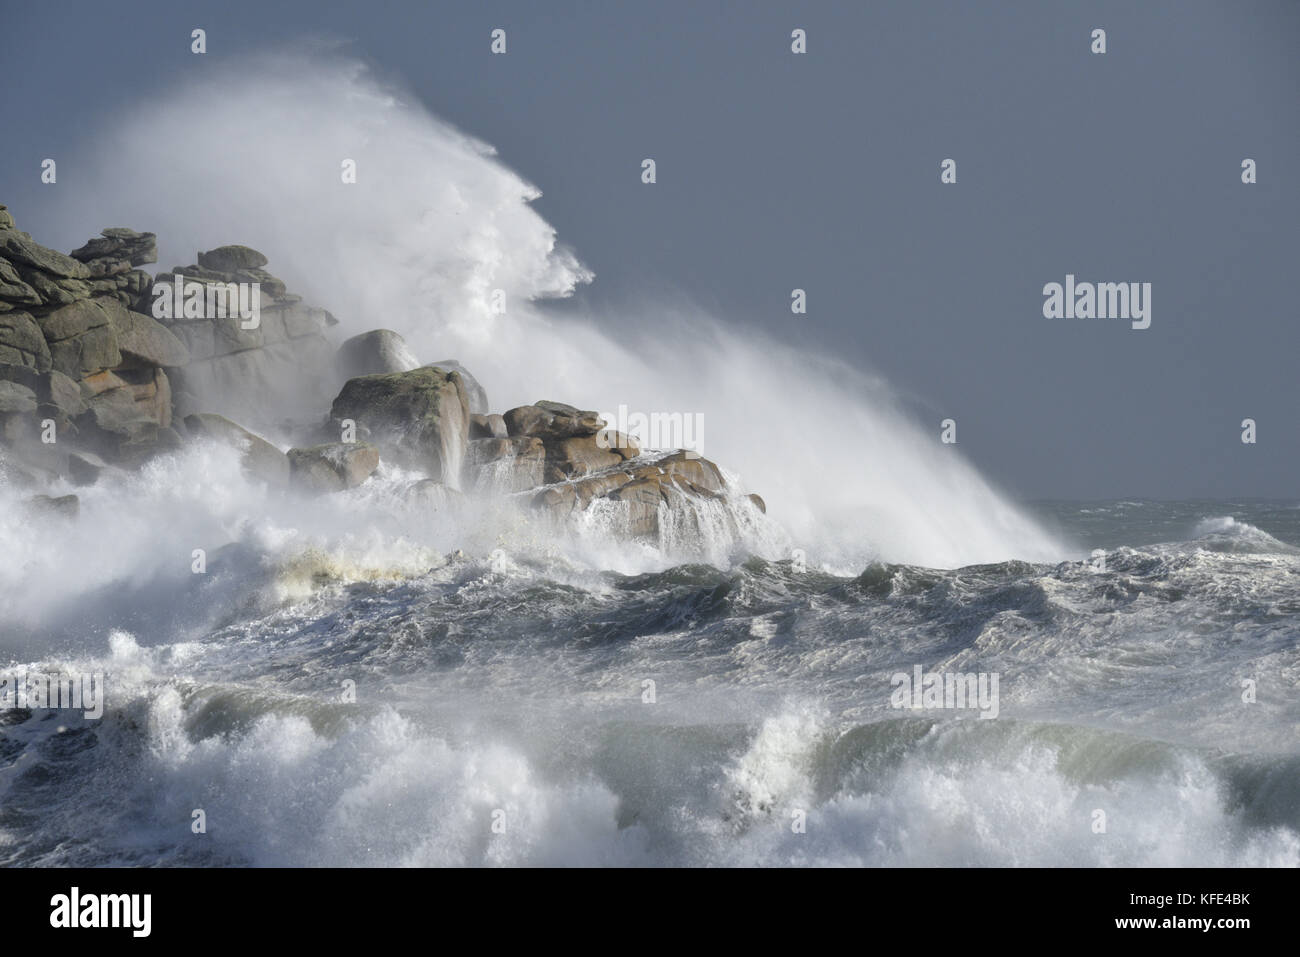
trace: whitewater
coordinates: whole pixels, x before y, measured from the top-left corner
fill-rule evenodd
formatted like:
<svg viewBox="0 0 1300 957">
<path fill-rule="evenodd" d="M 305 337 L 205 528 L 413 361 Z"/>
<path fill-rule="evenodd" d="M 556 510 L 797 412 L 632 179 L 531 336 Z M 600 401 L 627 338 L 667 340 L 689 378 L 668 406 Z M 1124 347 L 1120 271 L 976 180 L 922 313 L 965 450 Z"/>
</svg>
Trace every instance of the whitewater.
<svg viewBox="0 0 1300 957">
<path fill-rule="evenodd" d="M 575 528 L 554 527 L 515 503 L 479 496 L 457 511 L 414 508 L 399 492 L 415 477 L 385 462 L 364 486 L 308 501 L 248 479 L 232 449 L 197 445 L 80 490 L 80 516 L 55 532 L 25 516 L 19 489 L 0 484 L 0 657 L 16 670 L 108 675 L 107 711 L 97 722 L 66 711 L 0 710 L 0 863 L 8 865 L 1158 865 L 1300 865 L 1300 509 L 1289 503 L 1062 503 L 1022 508 L 997 492 L 876 376 L 770 341 L 681 303 L 628 305 L 628 316 L 592 316 L 570 299 L 595 278 L 531 205 L 541 193 L 494 154 L 351 62 L 304 54 L 246 62 L 221 79 L 168 90 L 143 114 L 120 117 L 87 143 L 96 175 L 47 232 L 67 248 L 109 223 L 134 222 L 159 233 L 163 263 L 230 241 L 268 250 L 291 286 L 338 315 L 345 336 L 379 326 L 399 331 L 422 362 L 453 355 L 482 382 L 496 410 L 552 397 L 598 409 L 692 409 L 707 420 L 705 455 L 724 466 L 733 488 L 763 495 L 766 514 L 740 494 L 701 507 L 699 521 L 634 545 L 596 508 Z M 892 706 L 890 677 L 918 666 L 937 672 L 995 672 L 1001 677 L 999 718 Z M 179 128 L 196 115 L 217 129 L 254 125 L 263 135 L 221 149 L 160 150 L 150 130 Z M 356 188 L 337 184 L 338 157 L 358 160 Z M 193 549 L 208 553 L 208 573 L 192 574 Z M 506 312 L 489 307 L 493 290 L 505 291 Z"/>
</svg>

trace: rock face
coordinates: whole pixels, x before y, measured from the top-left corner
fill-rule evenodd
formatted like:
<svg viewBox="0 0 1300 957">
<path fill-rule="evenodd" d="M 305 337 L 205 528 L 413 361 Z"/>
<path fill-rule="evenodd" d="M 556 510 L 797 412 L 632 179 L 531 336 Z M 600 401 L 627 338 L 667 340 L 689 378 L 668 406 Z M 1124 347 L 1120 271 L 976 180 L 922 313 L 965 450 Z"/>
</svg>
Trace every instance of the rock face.
<svg viewBox="0 0 1300 957">
<path fill-rule="evenodd" d="M 25 366 L 41 372 L 48 371 L 52 366 L 50 351 L 40 327 L 29 313 L 21 311 L 12 311 L 7 313 L 0 313 L 0 362 Z"/>
<path fill-rule="evenodd" d="M 388 329 L 376 329 L 348 339 L 339 348 L 334 362 L 339 372 L 345 379 L 363 375 L 404 372 L 417 368 L 419 363 L 400 335 Z"/>
<path fill-rule="evenodd" d="M 380 460 L 379 451 L 373 446 L 363 443 L 332 443 L 303 449 L 289 449 L 288 456 L 291 484 L 301 490 L 317 494 L 333 492 L 355 487 L 365 481 L 377 468 Z"/>
<path fill-rule="evenodd" d="M 34 446 L 71 442 L 113 463 L 134 464 L 177 445 L 180 437 L 171 429 L 172 407 L 170 382 L 163 368 L 184 365 L 190 357 L 183 343 L 138 308 L 145 303 L 152 278 L 136 267 L 155 260 L 156 246 L 153 234 L 117 228 L 108 230 L 68 256 L 42 246 L 15 227 L 7 210 L 0 206 L 0 381 L 29 390 L 37 405 L 30 409 L 11 388 L 0 414 L 0 433 L 16 454 L 25 453 L 46 468 L 55 458 Z"/>
<path fill-rule="evenodd" d="M 504 413 L 503 418 L 510 436 L 525 435 L 535 435 L 553 438 L 561 438 L 594 435 L 605 427 L 605 423 L 596 412 L 579 410 L 573 406 L 551 401 L 539 401 L 533 405 L 514 408 Z"/>
<path fill-rule="evenodd" d="M 198 265 L 178 266 L 156 278 L 148 311 L 189 349 L 190 362 L 172 370 L 180 410 L 220 412 L 243 422 L 266 426 L 285 418 L 305 418 L 318 413 L 330 397 L 334 350 L 325 332 L 338 321 L 325 310 L 303 306 L 301 297 L 288 293 L 284 283 L 263 268 L 268 260 L 262 253 L 245 246 L 225 246 L 198 254 Z M 180 283 L 182 308 L 177 310 L 176 283 Z M 196 304 L 190 308 L 183 305 L 189 299 Z"/>
<path fill-rule="evenodd" d="M 532 499 L 533 506 L 562 518 L 585 509 L 595 501 L 602 499 L 618 505 L 627 534 L 640 537 L 656 537 L 662 532 L 665 518 L 688 522 L 698 521 L 690 500 L 720 499 L 728 487 L 718 467 L 707 460 L 678 451 L 641 463 L 604 470 L 577 481 L 555 485 L 539 491 Z"/>
<path fill-rule="evenodd" d="M 470 443 L 466 467 L 466 486 L 473 491 L 483 493 L 508 494 L 527 490 L 543 484 L 546 466 L 546 450 L 542 439 L 535 436 L 517 436 L 512 438 L 487 438 L 475 440 Z"/>
<path fill-rule="evenodd" d="M 267 257 L 248 246 L 223 246 L 197 254 L 198 262 L 154 279 L 138 267 L 157 259 L 154 234 L 111 228 L 67 256 L 34 242 L 0 205 L 0 477 L 42 490 L 61 478 L 81 487 L 193 441 L 216 441 L 237 449 L 245 474 L 271 485 L 321 494 L 353 488 L 367 481 L 383 459 L 426 476 L 397 494 L 397 501 L 424 514 L 458 509 L 464 494 L 511 497 L 558 523 L 591 516 L 630 537 L 667 538 L 725 517 L 709 513 L 730 491 L 719 467 L 686 451 L 645 457 L 633 439 L 611 430 L 596 412 L 548 399 L 493 415 L 479 382 L 454 359 L 421 366 L 398 334 L 382 328 L 361 334 L 334 348 L 325 334 L 335 319 L 323 310 L 304 307 L 266 267 Z M 287 453 L 226 415 L 266 430 L 299 416 L 276 434 L 312 435 Z M 49 498 L 29 498 L 34 513 L 76 514 L 77 497 Z M 764 512 L 763 499 L 751 494 L 742 506 Z M 348 377 L 322 417 L 340 375 Z"/>
<path fill-rule="evenodd" d="M 511 409 L 501 417 L 508 437 L 483 437 L 472 441 L 467 466 L 467 486 L 482 491 L 514 492 L 580 477 L 612 467 L 637 456 L 640 451 L 634 439 L 604 428 L 605 424 L 598 414 L 561 403 L 541 401 L 533 405 Z"/>
<path fill-rule="evenodd" d="M 405 467 L 423 471 L 429 478 L 456 489 L 460 489 L 461 471 L 468 443 L 469 415 L 468 401 L 460 374 L 426 366 L 408 372 L 360 376 L 348 381 L 332 404 L 330 421 L 341 428 L 344 420 L 352 420 L 379 447 L 385 458 Z"/>
</svg>

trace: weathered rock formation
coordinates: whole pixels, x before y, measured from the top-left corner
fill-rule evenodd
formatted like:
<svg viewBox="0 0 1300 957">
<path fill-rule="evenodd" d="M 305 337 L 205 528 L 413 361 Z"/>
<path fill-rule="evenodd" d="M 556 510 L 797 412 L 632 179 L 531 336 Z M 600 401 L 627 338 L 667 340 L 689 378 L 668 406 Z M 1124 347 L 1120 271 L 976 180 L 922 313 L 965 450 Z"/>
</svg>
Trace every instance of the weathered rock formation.
<svg viewBox="0 0 1300 957">
<path fill-rule="evenodd" d="M 6 383 L 0 403 L 0 433 L 11 447 L 25 450 L 38 469 L 67 470 L 66 453 L 50 448 L 62 440 L 66 451 L 79 445 L 111 462 L 132 465 L 179 444 L 180 437 L 172 428 L 171 386 L 165 368 L 187 364 L 190 355 L 182 343 L 151 317 L 135 310 L 146 297 L 152 279 L 138 267 L 156 256 L 154 234 L 112 228 L 68 256 L 42 246 L 16 228 L 6 208 L 0 206 L 0 382 Z"/>
<path fill-rule="evenodd" d="M 178 266 L 157 278 L 154 301 L 171 290 L 173 305 L 167 316 L 158 319 L 189 347 L 190 362 L 174 372 L 178 406 L 184 413 L 212 410 L 240 421 L 264 427 L 285 419 L 302 419 L 317 414 L 332 393 L 334 348 L 325 332 L 338 321 L 326 310 L 303 305 L 301 297 L 287 292 L 283 282 L 264 269 L 268 258 L 247 246 L 230 245 L 198 254 L 198 265 Z M 188 296 L 204 303 L 203 310 L 176 310 L 175 283 L 182 284 L 181 302 Z M 255 316 L 241 315 L 241 304 Z M 255 302 L 252 293 L 253 283 L 258 287 Z"/>
<path fill-rule="evenodd" d="M 378 466 L 380 460 L 379 451 L 367 443 L 345 443 L 339 442 L 305 448 L 291 448 L 287 454 L 292 484 L 301 490 L 317 494 L 333 492 L 356 487 L 366 480 Z"/>
<path fill-rule="evenodd" d="M 462 378 L 459 373 L 426 366 L 406 372 L 360 376 L 349 380 L 332 404 L 330 415 L 332 424 L 343 433 L 345 420 L 354 422 L 359 434 L 378 446 L 384 458 L 404 467 L 420 470 L 431 478 L 458 490 L 467 445 L 470 413 Z"/>
<path fill-rule="evenodd" d="M 155 235 L 112 228 L 67 256 L 35 243 L 0 205 L 0 477 L 47 489 L 59 477 L 81 487 L 189 442 L 215 442 L 237 449 L 245 475 L 272 486 L 315 495 L 345 491 L 367 482 L 383 463 L 423 475 L 399 492 L 395 501 L 426 514 L 462 508 L 465 493 L 512 500 L 561 523 L 596 512 L 628 536 L 653 538 L 701 524 L 731 492 L 719 467 L 687 451 L 644 456 L 633 438 L 613 430 L 594 412 L 551 400 L 492 414 L 480 383 L 454 359 L 421 366 L 398 334 L 381 328 L 349 338 L 336 350 L 327 333 L 336 320 L 325 310 L 307 307 L 266 269 L 267 257 L 246 246 L 225 246 L 197 254 L 197 263 L 153 278 L 138 267 L 156 260 Z M 34 513 L 76 516 L 76 496 L 29 498 Z M 301 440 L 288 453 L 244 426 Z M 766 510 L 762 498 L 750 495 L 754 509 Z"/>
<path fill-rule="evenodd" d="M 352 337 L 341 344 L 336 355 L 335 364 L 340 374 L 346 379 L 362 375 L 404 372 L 417 368 L 420 364 L 399 334 L 388 329 L 377 329 Z"/>
</svg>

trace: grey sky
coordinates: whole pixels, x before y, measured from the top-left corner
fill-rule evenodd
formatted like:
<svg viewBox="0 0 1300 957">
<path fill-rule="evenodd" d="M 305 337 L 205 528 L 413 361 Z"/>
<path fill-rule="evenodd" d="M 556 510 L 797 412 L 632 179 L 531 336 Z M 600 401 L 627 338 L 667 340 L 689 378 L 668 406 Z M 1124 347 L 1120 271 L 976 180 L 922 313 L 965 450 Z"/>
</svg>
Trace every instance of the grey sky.
<svg viewBox="0 0 1300 957">
<path fill-rule="evenodd" d="M 1051 3 L 398 3 L 28 4 L 3 0 L 0 53 L 6 65 L 7 146 L 0 161 L 0 199 L 38 240 L 67 250 L 109 224 L 151 229 L 150 222 L 82 223 L 38 177 L 44 156 L 77 158 L 81 140 L 100 118 L 127 104 L 142 108 L 174 77 L 203 67 L 189 51 L 190 29 L 206 28 L 211 59 L 320 34 L 353 39 L 350 51 L 420 96 L 435 113 L 498 147 L 501 159 L 545 191 L 536 206 L 598 276 L 570 307 L 597 312 L 664 296 L 685 296 L 738 326 L 750 325 L 879 371 L 908 395 L 923 422 L 957 419 L 960 449 L 993 479 L 1021 497 L 1296 497 L 1300 466 L 1299 303 L 1293 289 L 1299 247 L 1300 3 Z M 1134 332 L 1125 322 L 1043 319 L 1041 288 L 1070 272 L 1082 280 L 1152 282 L 1152 328 Z M 641 186 L 639 162 L 648 155 L 658 162 L 658 185 Z M 491 28 L 508 30 L 508 55 L 488 54 Z M 809 315 L 790 315 L 790 289 L 808 290 Z M 807 29 L 809 53 L 790 54 L 790 29 Z M 1259 444 L 1241 444 L 1240 421 L 1258 420 Z M 940 184 L 940 161 L 957 159 L 958 184 Z M 1089 53 L 1092 28 L 1107 30 L 1107 54 Z M 1240 162 L 1257 160 L 1259 183 L 1241 184 Z M 76 162 L 60 163 L 60 180 L 77 176 Z"/>
</svg>

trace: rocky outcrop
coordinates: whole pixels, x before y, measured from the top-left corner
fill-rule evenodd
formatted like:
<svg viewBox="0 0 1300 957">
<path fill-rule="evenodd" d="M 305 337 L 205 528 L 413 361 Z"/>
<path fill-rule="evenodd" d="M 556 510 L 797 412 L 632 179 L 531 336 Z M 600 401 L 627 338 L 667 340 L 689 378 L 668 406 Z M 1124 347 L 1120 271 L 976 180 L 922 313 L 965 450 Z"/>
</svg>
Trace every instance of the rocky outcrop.
<svg viewBox="0 0 1300 957">
<path fill-rule="evenodd" d="M 466 465 L 466 488 L 479 493 L 508 494 L 528 490 L 544 484 L 546 469 L 546 448 L 541 438 L 534 436 L 517 436 L 512 438 L 487 438 L 471 441 Z"/>
<path fill-rule="evenodd" d="M 70 442 L 113 463 L 134 464 L 177 445 L 179 437 L 171 428 L 172 408 L 171 387 L 163 367 L 182 366 L 190 359 L 186 347 L 150 316 L 134 310 L 146 300 L 151 278 L 137 267 L 156 258 L 155 236 L 122 228 L 109 229 L 68 256 L 40 245 L 15 227 L 12 216 L 0 206 L 0 381 L 13 386 L 0 416 L 0 433 L 16 454 L 24 454 L 41 470 L 58 460 L 67 468 L 69 459 L 35 447 Z"/>
<path fill-rule="evenodd" d="M 52 366 L 50 351 L 40 326 L 29 313 L 22 311 L 12 311 L 7 313 L 0 313 L 0 363 L 24 366 L 43 372 L 49 370 Z"/>
<path fill-rule="evenodd" d="M 363 375 L 405 372 L 417 368 L 420 364 L 399 334 L 388 329 L 377 329 L 352 337 L 341 344 L 335 358 L 336 368 L 345 379 Z"/>
<path fill-rule="evenodd" d="M 607 425 L 596 412 L 580 410 L 573 406 L 551 401 L 539 401 L 533 405 L 514 408 L 504 413 L 503 418 L 510 436 L 525 435 L 534 435 L 552 438 L 562 438 L 595 435 Z"/>
<path fill-rule="evenodd" d="M 152 283 L 152 276 L 137 267 L 157 261 L 156 236 L 152 233 L 140 233 L 124 228 L 110 228 L 71 253 L 69 257 L 85 264 L 90 274 L 90 294 L 109 296 L 136 310 L 148 312 L 148 292 Z"/>
<path fill-rule="evenodd" d="M 464 497 L 463 493 L 429 479 L 425 479 L 412 483 L 402 490 L 401 499 L 407 507 L 424 514 L 455 509 L 463 502 Z"/>
<path fill-rule="evenodd" d="M 408 372 L 360 376 L 349 380 L 333 402 L 330 415 L 332 424 L 341 431 L 345 420 L 352 420 L 362 434 L 379 447 L 385 458 L 401 466 L 420 470 L 429 478 L 456 489 L 460 489 L 461 473 L 468 443 L 469 416 L 468 401 L 460 374 L 426 366 Z"/>
<path fill-rule="evenodd" d="M 595 500 L 602 499 L 620 505 L 627 533 L 637 536 L 658 536 L 665 515 L 691 516 L 691 501 L 721 498 L 728 487 L 717 465 L 679 450 L 647 461 L 605 470 L 588 476 L 578 481 L 559 484 L 541 490 L 532 499 L 532 506 L 562 518 L 587 509 Z"/>
<path fill-rule="evenodd" d="M 394 504 L 427 514 L 458 509 L 466 495 L 509 498 L 558 523 L 591 516 L 631 537 L 661 538 L 719 521 L 718 501 L 733 498 L 749 516 L 766 510 L 762 498 L 733 493 L 717 465 L 688 452 L 644 455 L 631 437 L 611 430 L 597 413 L 550 399 L 493 414 L 480 383 L 454 359 L 421 366 L 398 334 L 381 328 L 352 337 L 335 350 L 326 333 L 335 320 L 327 311 L 307 307 L 267 270 L 267 256 L 247 246 L 223 246 L 197 254 L 197 263 L 153 278 L 138 267 L 156 260 L 155 236 L 114 227 L 66 256 L 33 241 L 0 205 L 0 475 L 46 491 L 59 477 L 82 487 L 190 442 L 215 441 L 236 449 L 246 476 L 313 495 L 356 488 L 385 461 L 425 476 L 397 492 Z M 75 514 L 75 501 L 47 497 L 30 500 L 37 510 Z M 299 444 L 287 453 L 244 425 Z"/>
<path fill-rule="evenodd" d="M 196 265 L 178 266 L 156 278 L 150 312 L 187 346 L 191 359 L 184 367 L 172 369 L 181 412 L 206 411 L 221 413 L 242 422 L 266 426 L 285 418 L 305 418 L 317 414 L 332 394 L 334 348 L 325 332 L 338 322 L 327 310 L 305 306 L 299 296 L 287 292 L 284 282 L 264 269 L 268 258 L 250 247 L 231 245 L 199 253 Z M 188 298 L 196 306 L 183 307 Z"/>
<path fill-rule="evenodd" d="M 485 415 L 489 413 L 489 406 L 486 392 L 472 374 L 459 362 L 453 358 L 427 364 L 451 372 L 457 372 L 461 377 L 468 401 L 471 414 Z"/>
<path fill-rule="evenodd" d="M 299 449 L 291 449 L 287 453 L 292 486 L 307 492 L 318 494 L 340 491 L 358 486 L 374 472 L 380 461 L 379 451 L 373 446 L 363 443 L 343 443 L 339 442 Z"/>
<path fill-rule="evenodd" d="M 484 491 L 514 492 L 580 477 L 612 467 L 637 456 L 640 450 L 633 438 L 605 429 L 605 421 L 596 413 L 558 402 L 540 401 L 532 405 L 511 409 L 501 416 L 508 438 L 494 436 L 475 439 L 471 444 L 466 478 L 468 487 Z"/>
<path fill-rule="evenodd" d="M 469 435 L 470 439 L 487 438 L 506 438 L 509 434 L 502 415 L 498 414 L 471 414 Z"/>
</svg>

